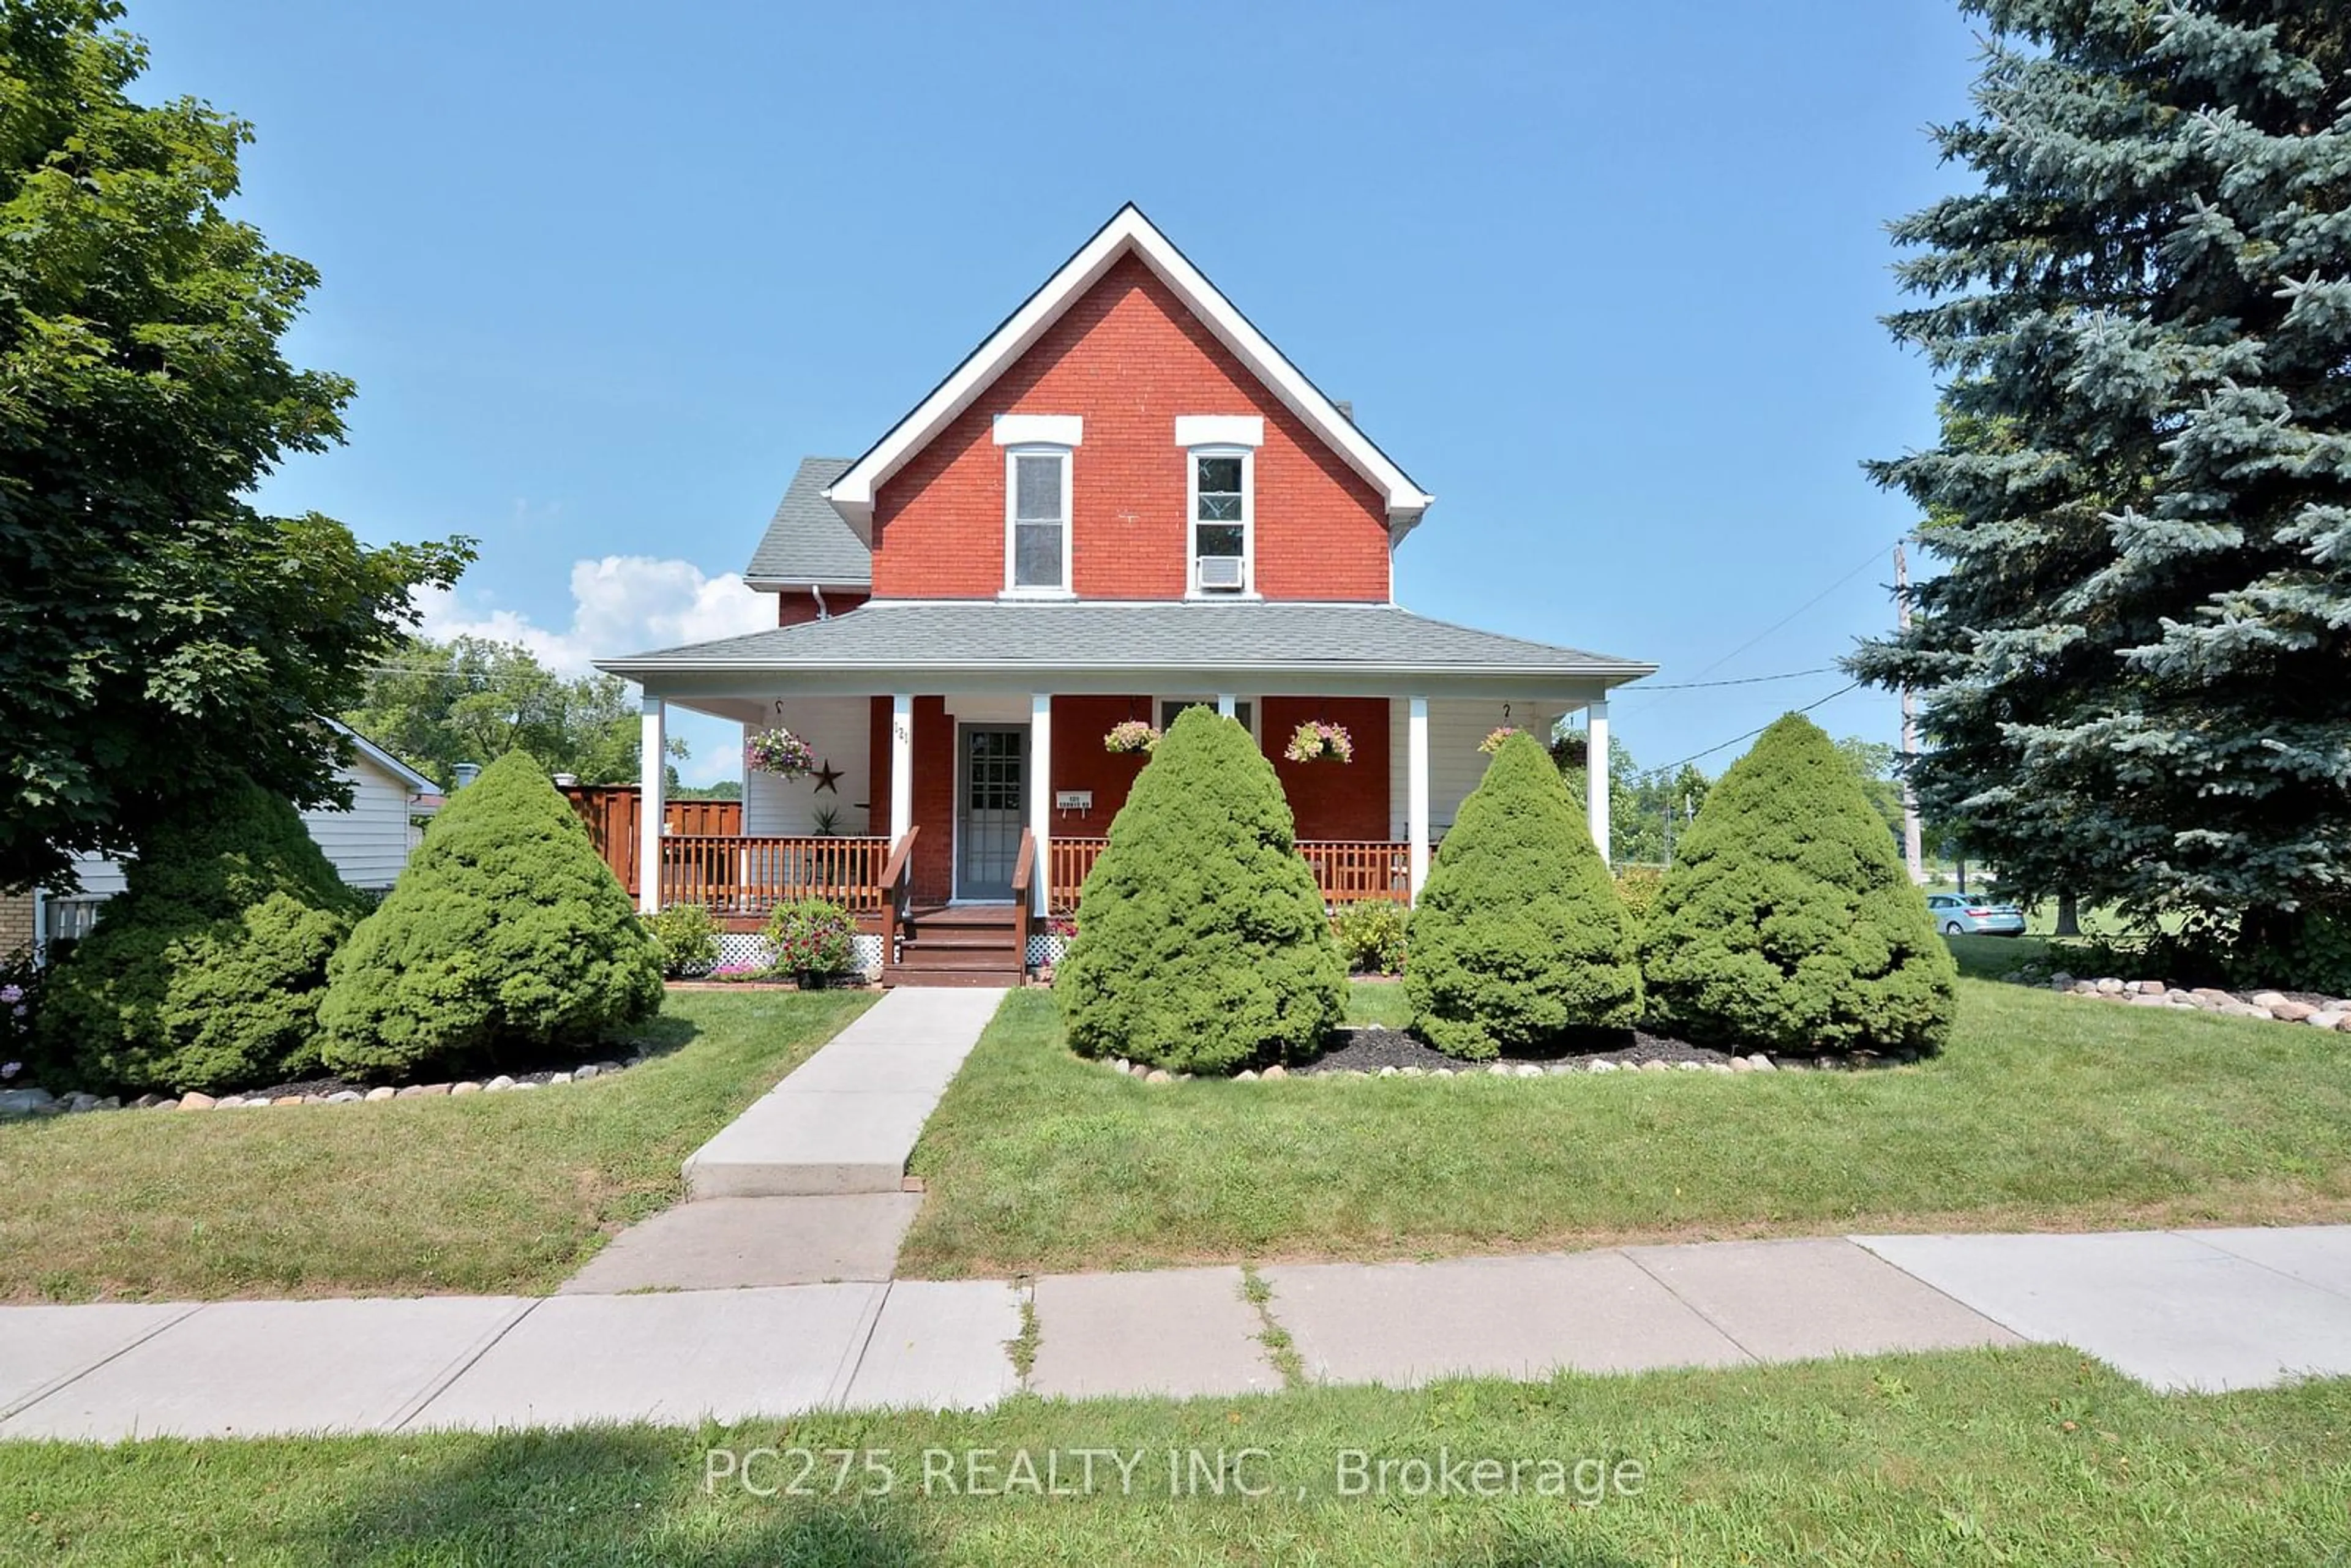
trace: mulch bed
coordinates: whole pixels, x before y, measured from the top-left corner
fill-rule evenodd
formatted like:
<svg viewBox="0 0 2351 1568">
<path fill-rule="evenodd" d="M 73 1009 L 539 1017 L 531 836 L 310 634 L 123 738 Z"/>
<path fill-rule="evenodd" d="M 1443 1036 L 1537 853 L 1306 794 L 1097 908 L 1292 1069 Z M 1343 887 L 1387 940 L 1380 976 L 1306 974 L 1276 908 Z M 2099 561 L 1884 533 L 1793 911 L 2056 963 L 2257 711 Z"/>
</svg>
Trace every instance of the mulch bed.
<svg viewBox="0 0 2351 1568">
<path fill-rule="evenodd" d="M 1449 1057 L 1410 1035 L 1380 1025 L 1337 1030 L 1331 1049 L 1311 1061 L 1290 1068 L 1293 1075 L 1336 1072 L 1376 1072 L 1384 1067 L 1479 1072 L 1494 1064 L 1488 1061 L 1470 1062 Z M 1730 1054 L 1635 1029 L 1580 1030 L 1562 1042 L 1562 1050 L 1540 1057 L 1499 1057 L 1500 1065 L 1566 1066 L 1580 1069 L 1603 1059 L 1627 1067 L 1648 1061 L 1711 1063 L 1730 1061 Z"/>
</svg>

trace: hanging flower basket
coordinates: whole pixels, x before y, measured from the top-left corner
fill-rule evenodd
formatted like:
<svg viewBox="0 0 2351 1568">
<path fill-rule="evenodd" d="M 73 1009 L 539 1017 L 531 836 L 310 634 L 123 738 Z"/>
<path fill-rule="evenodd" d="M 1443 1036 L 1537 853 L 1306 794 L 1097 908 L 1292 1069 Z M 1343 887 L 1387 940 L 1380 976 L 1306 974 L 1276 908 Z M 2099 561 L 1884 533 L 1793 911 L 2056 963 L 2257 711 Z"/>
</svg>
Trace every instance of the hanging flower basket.
<svg viewBox="0 0 2351 1568">
<path fill-rule="evenodd" d="M 810 745 L 788 729 L 779 727 L 753 735 L 746 745 L 747 758 L 751 767 L 758 770 L 788 779 L 802 778 L 812 770 L 815 758 Z"/>
<path fill-rule="evenodd" d="M 1521 732 L 1515 726 L 1501 726 L 1489 732 L 1480 742 L 1478 748 L 1481 753 L 1490 756 L 1499 751 L 1505 743 L 1513 736 Z"/>
<path fill-rule="evenodd" d="M 1352 738 L 1345 727 L 1317 720 L 1302 723 L 1297 727 L 1285 749 L 1284 757 L 1290 761 L 1303 763 L 1323 760 L 1352 763 L 1353 753 Z"/>
<path fill-rule="evenodd" d="M 1104 737 L 1104 751 L 1113 754 L 1147 754 L 1153 751 L 1161 737 L 1161 730 L 1141 720 L 1127 720 L 1113 726 Z"/>
</svg>

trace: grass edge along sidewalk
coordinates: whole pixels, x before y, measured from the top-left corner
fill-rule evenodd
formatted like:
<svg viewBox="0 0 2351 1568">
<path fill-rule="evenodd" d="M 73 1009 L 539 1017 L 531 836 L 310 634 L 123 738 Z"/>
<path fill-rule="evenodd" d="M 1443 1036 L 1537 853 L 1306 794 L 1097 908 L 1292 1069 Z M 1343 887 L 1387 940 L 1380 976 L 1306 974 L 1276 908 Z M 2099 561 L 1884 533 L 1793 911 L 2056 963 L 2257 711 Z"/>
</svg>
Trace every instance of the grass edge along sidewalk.
<svg viewBox="0 0 2351 1568">
<path fill-rule="evenodd" d="M 1258 1561 L 1622 1563 L 1673 1560 L 1690 1565 L 1803 1560 L 1836 1565 L 2116 1561 L 2315 1564 L 2331 1561 L 2351 1494 L 2351 1380 L 2217 1396 L 2160 1396 L 2062 1347 L 2026 1348 L 1521 1383 L 1456 1379 L 1413 1392 L 1325 1388 L 1228 1399 L 1063 1402 L 1021 1397 L 984 1415 L 841 1415 L 688 1430 L 604 1427 L 559 1432 L 0 1448 L 0 1559 L 108 1564 L 233 1559 L 243 1564 L 697 1562 L 704 1564 Z M 1588 1480 L 1635 1464 L 1634 1486 L 1543 1496 L 1531 1479 L 1498 1495 L 1435 1490 L 1444 1463 L 1489 1460 L 1558 1460 Z M 1105 1462 L 1092 1490 L 1073 1492 L 1081 1449 L 1146 1455 L 1125 1490 Z M 1057 1460 L 1058 1495 L 1033 1495 L 1018 1481 L 1021 1454 L 1040 1482 Z"/>
<path fill-rule="evenodd" d="M 648 1032 L 660 1054 L 613 1077 L 551 1092 L 225 1112 L 126 1112 L 0 1125 L 0 1301 L 518 1292 L 551 1291 L 620 1228 L 682 1198 L 681 1160 L 872 1005 L 872 992 L 840 991 L 672 995 Z"/>
<path fill-rule="evenodd" d="M 900 1257 L 901 1275 L 996 1276 L 1276 1259 L 1442 1256 L 1659 1240 L 1864 1231 L 2078 1228 L 2317 1222 L 2351 1218 L 2351 1081 L 2333 1037 L 2245 1020 L 2089 1006 L 2030 988 L 1963 980 L 1959 1019 L 1949 1050 L 1919 1064 L 1851 1073 L 1703 1074 L 1142 1083 L 1069 1054 L 1051 995 L 1032 990 L 1009 997 L 926 1127 L 912 1161 L 929 1196 Z"/>
</svg>

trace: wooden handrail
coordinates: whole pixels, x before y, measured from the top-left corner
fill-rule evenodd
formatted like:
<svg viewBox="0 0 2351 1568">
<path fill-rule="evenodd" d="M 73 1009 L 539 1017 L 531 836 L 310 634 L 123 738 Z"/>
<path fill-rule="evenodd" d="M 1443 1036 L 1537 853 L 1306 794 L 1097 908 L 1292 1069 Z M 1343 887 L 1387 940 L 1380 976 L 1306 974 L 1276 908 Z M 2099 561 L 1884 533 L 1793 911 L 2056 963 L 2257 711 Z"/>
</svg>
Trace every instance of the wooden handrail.
<svg viewBox="0 0 2351 1568">
<path fill-rule="evenodd" d="M 886 971 L 896 963 L 898 929 L 905 916 L 904 894 L 910 879 L 908 874 L 912 853 L 919 831 L 919 825 L 913 825 L 890 852 L 880 879 L 883 964 Z"/>
<path fill-rule="evenodd" d="M 1030 921 L 1033 915 L 1031 893 L 1037 860 L 1037 847 L 1033 831 L 1024 828 L 1011 883 L 1014 928 L 1022 949 L 1024 963 Z"/>
</svg>

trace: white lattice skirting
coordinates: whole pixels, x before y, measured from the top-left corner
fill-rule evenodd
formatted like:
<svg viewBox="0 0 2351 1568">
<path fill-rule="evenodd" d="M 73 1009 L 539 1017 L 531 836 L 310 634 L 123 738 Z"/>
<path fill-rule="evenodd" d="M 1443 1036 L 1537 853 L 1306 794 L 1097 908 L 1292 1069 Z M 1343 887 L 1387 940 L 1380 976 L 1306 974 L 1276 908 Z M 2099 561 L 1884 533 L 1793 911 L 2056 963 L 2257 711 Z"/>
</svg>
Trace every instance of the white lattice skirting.
<svg viewBox="0 0 2351 1568">
<path fill-rule="evenodd" d="M 1067 947 L 1067 937 L 1052 933 L 1033 934 L 1028 938 L 1025 956 L 1025 962 L 1031 967 L 1058 963 Z"/>
<path fill-rule="evenodd" d="M 773 960 L 773 945 L 759 933 L 726 932 L 719 934 L 719 966 L 766 965 Z M 858 933 L 851 936 L 852 968 L 869 974 L 879 971 L 883 965 L 882 939 L 878 934 Z"/>
</svg>

